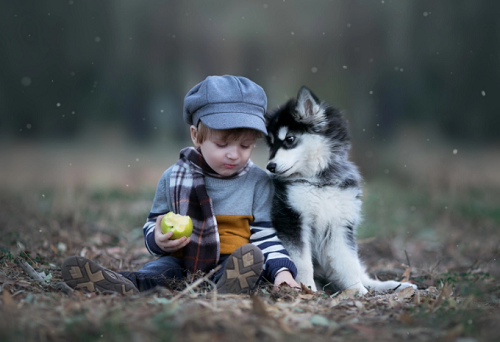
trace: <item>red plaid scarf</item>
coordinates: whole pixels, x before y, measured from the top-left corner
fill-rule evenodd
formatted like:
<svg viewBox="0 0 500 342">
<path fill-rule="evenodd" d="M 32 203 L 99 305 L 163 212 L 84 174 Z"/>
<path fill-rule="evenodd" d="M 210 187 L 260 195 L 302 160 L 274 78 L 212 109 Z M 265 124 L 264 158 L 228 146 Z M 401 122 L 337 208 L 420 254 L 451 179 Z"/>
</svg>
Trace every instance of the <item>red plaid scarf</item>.
<svg viewBox="0 0 500 342">
<path fill-rule="evenodd" d="M 216 173 L 207 163 L 199 151 L 191 147 L 181 149 L 179 160 L 173 167 L 170 179 L 170 197 L 172 201 L 172 205 L 175 213 L 183 215 L 189 215 L 193 222 L 193 230 L 190 243 L 183 248 L 183 257 L 186 269 L 193 273 L 199 270 L 207 272 L 214 268 L 218 263 L 220 252 L 220 244 L 216 218 L 213 212 L 213 206 L 211 198 L 208 195 L 205 186 L 205 176 L 228 179 L 244 175 L 250 168 L 254 164 L 249 160 L 241 170 L 229 177 L 223 177 Z"/>
</svg>

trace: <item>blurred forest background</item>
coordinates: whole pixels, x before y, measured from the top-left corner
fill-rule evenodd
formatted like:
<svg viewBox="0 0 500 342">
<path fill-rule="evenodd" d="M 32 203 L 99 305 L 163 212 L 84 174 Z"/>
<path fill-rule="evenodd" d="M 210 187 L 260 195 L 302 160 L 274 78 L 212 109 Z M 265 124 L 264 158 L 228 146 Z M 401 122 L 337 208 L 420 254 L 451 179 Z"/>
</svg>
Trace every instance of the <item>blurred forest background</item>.
<svg viewBox="0 0 500 342">
<path fill-rule="evenodd" d="M 300 86 L 307 85 L 321 98 L 342 109 L 349 120 L 353 138 L 353 156 L 366 176 L 390 173 L 391 167 L 382 158 L 388 150 L 392 159 L 399 158 L 400 168 L 411 168 L 411 157 L 415 157 L 415 167 L 421 164 L 417 151 L 427 154 L 444 146 L 446 153 L 435 156 L 446 167 L 466 151 L 489 151 L 500 141 L 500 103 L 496 98 L 500 85 L 500 3 L 493 1 L 337 1 L 157 1 L 118 0 L 112 1 L 19 1 L 0 1 L 0 139 L 2 158 L 2 183 L 9 186 L 18 182 L 60 180 L 71 173 L 73 182 L 84 181 L 96 164 L 101 167 L 91 179 L 101 179 L 101 185 L 118 181 L 121 168 L 131 170 L 147 159 L 156 174 L 176 159 L 179 148 L 190 144 L 187 127 L 182 120 L 183 97 L 189 89 L 209 75 L 235 74 L 250 78 L 266 89 L 270 109 L 295 96 Z M 266 154 L 263 146 L 254 157 L 262 167 Z M 117 158 L 118 167 L 111 164 L 112 158 Z M 87 159 L 95 161 L 91 169 Z"/>
</svg>

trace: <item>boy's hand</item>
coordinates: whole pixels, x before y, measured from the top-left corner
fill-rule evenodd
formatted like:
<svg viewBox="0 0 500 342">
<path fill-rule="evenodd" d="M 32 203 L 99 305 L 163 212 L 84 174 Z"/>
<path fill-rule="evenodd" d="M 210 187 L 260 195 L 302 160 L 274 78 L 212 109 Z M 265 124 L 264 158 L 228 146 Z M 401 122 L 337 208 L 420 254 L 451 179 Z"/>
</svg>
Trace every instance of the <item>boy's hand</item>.
<svg viewBox="0 0 500 342">
<path fill-rule="evenodd" d="M 277 291 L 279 290 L 279 286 L 284 282 L 293 288 L 300 289 L 300 288 L 299 284 L 295 281 L 292 275 L 289 271 L 283 271 L 279 273 L 278 273 L 275 278 L 273 290 Z"/>
<path fill-rule="evenodd" d="M 185 246 L 191 241 L 190 238 L 182 237 L 178 239 L 174 240 L 170 240 L 170 238 L 174 233 L 170 231 L 165 234 L 162 233 L 160 224 L 162 219 L 164 215 L 159 215 L 161 216 L 157 217 L 154 235 L 155 241 L 159 248 L 165 252 L 170 253 L 177 251 Z"/>
</svg>

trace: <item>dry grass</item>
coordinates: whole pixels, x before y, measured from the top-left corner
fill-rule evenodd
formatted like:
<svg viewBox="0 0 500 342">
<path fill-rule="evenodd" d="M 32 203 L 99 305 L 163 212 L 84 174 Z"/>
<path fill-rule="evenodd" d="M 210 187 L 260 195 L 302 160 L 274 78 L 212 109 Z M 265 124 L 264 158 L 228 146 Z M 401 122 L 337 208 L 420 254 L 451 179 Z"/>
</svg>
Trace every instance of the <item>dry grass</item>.
<svg viewBox="0 0 500 342">
<path fill-rule="evenodd" d="M 137 151 L 112 157 L 114 163 L 100 165 L 106 152 L 81 152 L 79 157 L 65 150 L 38 160 L 44 171 L 37 176 L 30 161 L 10 163 L 9 168 L 1 170 L 3 183 L 0 195 L 0 225 L 2 232 L 0 247 L 0 341 L 177 341 L 312 341 L 344 341 L 349 340 L 398 341 L 403 340 L 426 341 L 497 341 L 500 335 L 495 325 L 499 318 L 500 239 L 498 233 L 500 221 L 500 186 L 491 170 L 496 162 L 487 163 L 489 155 L 473 157 L 481 160 L 481 172 L 489 177 L 468 176 L 464 170 L 474 170 L 462 149 L 457 155 L 462 159 L 447 162 L 449 167 L 441 168 L 439 150 L 414 149 L 405 166 L 388 164 L 381 157 L 373 167 L 383 171 L 371 176 L 365 187 L 365 221 L 360 230 L 360 252 L 371 274 L 381 279 L 408 279 L 418 285 L 418 290 L 383 294 L 371 293 L 361 298 L 348 291 L 339 294 L 322 291 L 312 294 L 284 288 L 274 293 L 268 284 L 262 284 L 254 297 L 246 295 L 217 295 L 204 284 L 179 297 L 179 290 L 190 285 L 187 280 L 175 289 L 163 289 L 130 297 L 72 292 L 66 295 L 56 284 L 61 281 L 60 266 L 66 257 L 77 254 L 91 258 L 114 270 L 136 270 L 151 258 L 143 246 L 141 227 L 149 210 L 157 179 L 167 163 Z M 35 282 L 16 263 L 16 257 L 21 257 L 47 276 L 44 282 Z M 78 169 L 77 175 L 63 177 L 70 167 L 68 157 Z M 40 156 L 41 150 L 23 147 L 24 155 Z M 136 153 L 142 160 L 151 160 L 149 164 L 136 163 Z M 392 160 L 404 158 L 391 150 Z M 104 168 L 111 170 L 111 176 L 106 175 Z M 93 165 L 101 174 L 91 172 Z M 16 165 L 23 165 L 16 174 Z"/>
</svg>

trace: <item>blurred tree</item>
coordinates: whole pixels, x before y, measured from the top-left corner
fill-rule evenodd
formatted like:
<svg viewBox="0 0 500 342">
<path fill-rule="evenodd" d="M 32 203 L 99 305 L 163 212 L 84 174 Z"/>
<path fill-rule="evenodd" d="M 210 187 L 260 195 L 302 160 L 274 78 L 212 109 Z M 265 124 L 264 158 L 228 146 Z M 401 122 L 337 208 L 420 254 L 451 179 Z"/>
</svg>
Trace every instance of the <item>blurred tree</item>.
<svg viewBox="0 0 500 342">
<path fill-rule="evenodd" d="M 293 1 L 264 3 L 252 1 L 152 1 L 119 0 L 102 2 L 21 0 L 0 2 L 0 134 L 11 139 L 70 138 L 83 134 L 92 136 L 111 127 L 125 132 L 136 141 L 146 141 L 166 136 L 178 140 L 186 137 L 181 113 L 185 92 L 210 74 L 239 74 L 250 78 L 265 87 L 271 108 L 295 95 L 300 86 L 307 85 L 322 98 L 345 110 L 355 130 L 367 129 L 370 138 L 387 139 L 405 125 L 433 125 L 449 138 L 482 141 L 499 141 L 500 105 L 494 95 L 500 87 L 499 39 L 500 29 L 496 14 L 500 12 L 500 2 L 486 1 L 337 1 Z"/>
</svg>

